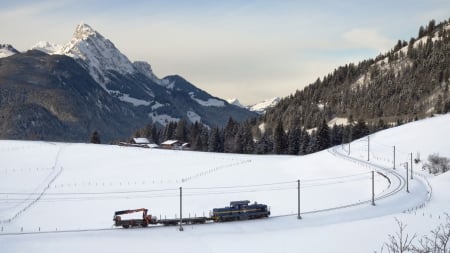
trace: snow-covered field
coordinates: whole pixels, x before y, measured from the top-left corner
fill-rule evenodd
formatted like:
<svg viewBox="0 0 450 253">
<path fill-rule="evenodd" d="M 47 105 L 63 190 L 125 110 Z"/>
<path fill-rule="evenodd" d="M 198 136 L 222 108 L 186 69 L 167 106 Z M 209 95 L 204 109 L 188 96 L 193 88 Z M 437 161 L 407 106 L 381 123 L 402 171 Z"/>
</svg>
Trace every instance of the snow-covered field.
<svg viewBox="0 0 450 253">
<path fill-rule="evenodd" d="M 307 156 L 259 156 L 148 149 L 104 145 L 17 141 L 0 141 L 0 252 L 76 252 L 85 251 L 118 252 L 126 250 L 144 250 L 154 252 L 239 252 L 246 251 L 269 252 L 372 252 L 380 249 L 388 234 L 397 232 L 396 218 L 408 224 L 407 231 L 425 234 L 444 220 L 443 214 L 450 209 L 450 196 L 447 189 L 450 182 L 450 175 L 430 176 L 423 171 L 421 163 L 413 165 L 414 179 L 407 181 L 410 194 L 406 192 L 405 162 L 410 162 L 410 152 L 415 159 L 419 152 L 422 162 L 433 152 L 450 158 L 450 144 L 447 139 L 450 122 L 450 114 L 412 123 L 378 133 L 351 143 L 349 156 L 349 144 Z M 183 188 L 183 216 L 208 216 L 213 208 L 227 206 L 232 200 L 247 200 L 268 204 L 272 214 L 269 219 L 198 225 L 185 225 L 182 233 L 175 227 L 156 227 L 129 229 L 113 228 L 113 211 L 146 207 L 151 214 L 164 218 L 179 217 L 179 189 Z M 301 182 L 301 219 L 297 219 L 297 179 Z M 375 170 L 375 206 L 371 206 L 372 188 L 372 170 Z M 394 171 L 393 152 L 394 144 L 396 149 L 396 162 Z M 370 156 L 367 162 L 368 144 L 370 142 Z"/>
</svg>

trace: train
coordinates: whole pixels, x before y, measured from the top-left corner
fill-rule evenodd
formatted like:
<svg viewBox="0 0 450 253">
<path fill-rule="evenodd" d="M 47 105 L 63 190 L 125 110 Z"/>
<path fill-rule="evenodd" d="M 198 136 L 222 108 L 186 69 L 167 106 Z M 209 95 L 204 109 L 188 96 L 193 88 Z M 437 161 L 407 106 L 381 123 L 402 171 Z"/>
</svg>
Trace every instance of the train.
<svg viewBox="0 0 450 253">
<path fill-rule="evenodd" d="M 208 221 L 217 222 L 235 221 L 252 219 L 267 218 L 270 216 L 270 208 L 265 204 L 259 204 L 255 201 L 252 205 L 249 200 L 243 200 L 239 201 L 231 201 L 229 207 L 215 208 L 213 209 L 210 217 L 192 217 L 177 219 L 159 219 L 156 217 L 148 214 L 148 209 L 144 208 L 116 211 L 113 218 L 114 226 L 120 226 L 124 228 L 137 227 L 146 227 L 149 225 L 162 225 L 166 226 L 173 225 L 183 224 L 203 224 Z M 142 218 L 136 219 L 123 219 L 121 215 L 135 213 L 138 212 L 142 212 Z"/>
<path fill-rule="evenodd" d="M 270 211 L 267 205 L 263 204 L 259 204 L 255 202 L 254 204 L 250 204 L 250 201 L 246 200 L 242 201 L 234 201 L 230 202 L 230 206 L 222 208 L 214 208 L 211 217 L 213 221 L 218 222 L 229 221 L 244 220 L 262 218 L 266 218 L 270 216 Z"/>
</svg>

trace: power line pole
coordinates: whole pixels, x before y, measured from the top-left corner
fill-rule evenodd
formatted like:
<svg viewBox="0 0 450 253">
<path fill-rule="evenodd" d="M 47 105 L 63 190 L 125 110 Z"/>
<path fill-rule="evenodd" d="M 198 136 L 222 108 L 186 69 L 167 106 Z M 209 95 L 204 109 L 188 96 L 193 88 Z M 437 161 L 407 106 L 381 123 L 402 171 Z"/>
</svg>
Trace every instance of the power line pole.
<svg viewBox="0 0 450 253">
<path fill-rule="evenodd" d="M 408 162 L 405 163 L 406 169 L 406 187 L 407 185 L 406 189 L 406 192 L 409 193 L 409 188 L 408 173 Z"/>
<path fill-rule="evenodd" d="M 410 168 L 411 172 L 410 170 L 411 176 L 411 180 L 413 180 L 413 157 L 412 159 L 413 154 L 411 151 L 410 156 L 410 164 L 411 162 Z"/>
<path fill-rule="evenodd" d="M 180 224 L 179 231 L 183 231 L 184 230 L 182 226 L 182 187 L 178 188 L 180 189 Z"/>
<path fill-rule="evenodd" d="M 396 161 L 395 162 L 396 154 L 396 148 L 394 144 L 393 149 L 393 169 L 395 170 L 396 169 L 395 165 Z"/>
<path fill-rule="evenodd" d="M 298 186 L 298 214 L 297 219 L 302 219 L 300 210 L 300 180 L 297 180 Z"/>
<path fill-rule="evenodd" d="M 370 135 L 366 136 L 368 137 L 368 150 L 367 161 L 370 161 Z"/>
<path fill-rule="evenodd" d="M 372 169 L 372 205 L 375 206 L 375 200 L 374 195 L 375 197 L 374 188 L 374 172 Z"/>
</svg>

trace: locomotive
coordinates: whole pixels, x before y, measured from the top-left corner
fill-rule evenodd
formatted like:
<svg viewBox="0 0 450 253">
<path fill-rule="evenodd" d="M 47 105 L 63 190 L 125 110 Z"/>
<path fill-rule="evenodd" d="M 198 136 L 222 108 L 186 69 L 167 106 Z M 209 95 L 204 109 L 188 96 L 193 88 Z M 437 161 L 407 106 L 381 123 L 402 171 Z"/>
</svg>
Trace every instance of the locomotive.
<svg viewBox="0 0 450 253">
<path fill-rule="evenodd" d="M 234 201 L 230 202 L 230 206 L 222 208 L 214 208 L 212 214 L 211 219 L 216 222 L 228 221 L 243 220 L 261 218 L 267 217 L 271 214 L 266 204 L 259 204 L 255 202 L 254 204 L 250 204 L 251 201 L 245 200 L 243 201 Z"/>
</svg>

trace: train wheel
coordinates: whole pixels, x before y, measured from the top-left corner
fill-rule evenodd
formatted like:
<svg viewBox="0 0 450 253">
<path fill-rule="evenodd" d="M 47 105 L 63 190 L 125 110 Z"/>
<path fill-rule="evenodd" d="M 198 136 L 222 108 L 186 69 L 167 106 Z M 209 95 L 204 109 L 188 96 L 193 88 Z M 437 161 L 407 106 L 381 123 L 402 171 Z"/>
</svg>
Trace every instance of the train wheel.
<svg viewBox="0 0 450 253">
<path fill-rule="evenodd" d="M 122 225 L 124 229 L 125 228 L 129 228 L 129 225 Z"/>
</svg>

